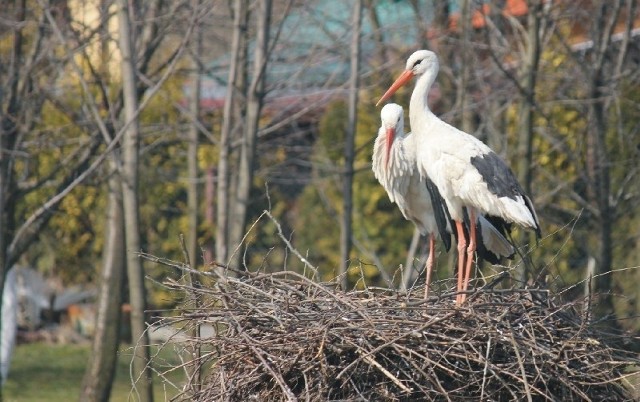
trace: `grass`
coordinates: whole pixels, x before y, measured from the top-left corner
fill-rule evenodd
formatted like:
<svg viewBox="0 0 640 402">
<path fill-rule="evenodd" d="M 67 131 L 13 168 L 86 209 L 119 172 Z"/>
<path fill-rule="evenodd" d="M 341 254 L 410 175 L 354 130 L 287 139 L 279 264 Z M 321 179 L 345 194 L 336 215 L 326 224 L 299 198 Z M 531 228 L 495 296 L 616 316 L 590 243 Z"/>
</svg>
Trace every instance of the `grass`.
<svg viewBox="0 0 640 402">
<path fill-rule="evenodd" d="M 8 402 L 64 402 L 78 400 L 82 380 L 90 351 L 89 345 L 66 345 L 39 343 L 20 345 L 15 349 L 8 379 L 2 391 L 3 401 Z M 115 380 L 111 395 L 111 401 L 118 402 L 139 400 L 131 393 L 132 387 L 129 372 L 130 367 L 131 351 L 130 346 L 125 346 L 120 351 Z M 154 401 L 166 401 L 176 394 L 175 388 L 169 383 L 161 381 L 158 377 L 154 375 Z M 168 365 L 178 366 L 179 362 L 177 354 L 168 347 L 159 352 L 158 359 L 162 361 L 164 367 L 160 370 L 166 370 Z M 167 375 L 169 381 L 179 385 L 184 375 L 178 369 Z M 156 348 L 152 353 L 158 353 Z"/>
</svg>

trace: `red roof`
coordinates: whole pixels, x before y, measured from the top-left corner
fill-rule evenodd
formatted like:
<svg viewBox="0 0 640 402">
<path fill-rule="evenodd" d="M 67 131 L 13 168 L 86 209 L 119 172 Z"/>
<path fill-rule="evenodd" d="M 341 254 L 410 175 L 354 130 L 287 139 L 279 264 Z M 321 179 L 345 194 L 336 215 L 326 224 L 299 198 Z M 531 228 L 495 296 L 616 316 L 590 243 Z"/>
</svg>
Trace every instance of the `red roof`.
<svg viewBox="0 0 640 402">
<path fill-rule="evenodd" d="M 527 14 L 528 8 L 526 0 L 507 0 L 502 8 L 501 13 L 503 16 L 519 17 Z M 471 20 L 472 27 L 478 29 L 484 27 L 486 24 L 485 16 L 491 13 L 492 4 L 485 3 L 480 8 L 476 8 L 472 13 Z M 449 18 L 449 29 L 454 31 L 458 30 L 460 16 L 460 12 L 455 12 Z"/>
</svg>

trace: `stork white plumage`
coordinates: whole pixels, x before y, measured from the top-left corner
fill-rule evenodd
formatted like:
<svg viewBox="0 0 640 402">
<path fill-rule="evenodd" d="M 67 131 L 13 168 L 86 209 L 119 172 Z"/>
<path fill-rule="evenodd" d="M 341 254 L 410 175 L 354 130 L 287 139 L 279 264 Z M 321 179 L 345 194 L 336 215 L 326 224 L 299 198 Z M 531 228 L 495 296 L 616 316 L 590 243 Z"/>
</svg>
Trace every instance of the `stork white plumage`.
<svg viewBox="0 0 640 402">
<path fill-rule="evenodd" d="M 427 103 L 428 94 L 439 70 L 438 56 L 429 50 L 419 50 L 412 54 L 407 61 L 405 70 L 396 80 L 378 102 L 377 105 L 388 99 L 401 87 L 407 83 L 414 77 L 418 77 L 410 102 L 410 123 L 415 140 L 417 168 L 421 177 L 428 177 L 436 186 L 445 202 L 451 217 L 455 222 L 458 239 L 458 295 L 456 303 L 461 304 L 465 300 L 476 244 L 475 217 L 479 213 L 500 218 L 509 223 L 515 223 L 523 227 L 535 230 L 537 236 L 540 237 L 539 223 L 532 203 L 505 162 L 486 145 L 476 138 L 446 123 L 433 114 Z M 470 222 L 468 245 L 465 238 L 463 222 L 465 206 L 468 211 Z"/>
<path fill-rule="evenodd" d="M 429 243 L 429 254 L 425 267 L 426 275 L 425 300 L 428 296 L 429 287 L 434 261 L 435 238 L 439 230 L 435 215 L 434 206 L 440 209 L 445 216 L 443 200 L 435 199 L 432 203 L 432 198 L 427 189 L 427 180 L 418 173 L 416 154 L 416 136 L 409 133 L 405 135 L 404 130 L 404 115 L 402 107 L 390 102 L 381 109 L 381 124 L 374 146 L 372 166 L 375 177 L 385 189 L 391 201 L 396 203 L 406 219 L 413 222 L 422 235 L 427 235 Z M 482 241 L 487 250 L 497 257 L 509 257 L 515 252 L 511 245 L 493 225 L 480 215 L 478 221 Z M 440 231 L 447 249 L 450 247 L 450 226 L 446 225 L 446 232 Z"/>
</svg>

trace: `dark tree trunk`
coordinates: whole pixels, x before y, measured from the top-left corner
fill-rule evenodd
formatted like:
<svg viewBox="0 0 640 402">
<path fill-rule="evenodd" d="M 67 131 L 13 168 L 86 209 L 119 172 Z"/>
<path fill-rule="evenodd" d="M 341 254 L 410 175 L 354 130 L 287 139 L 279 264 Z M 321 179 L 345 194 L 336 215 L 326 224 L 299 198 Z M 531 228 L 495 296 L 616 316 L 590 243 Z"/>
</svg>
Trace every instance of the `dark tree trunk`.
<svg viewBox="0 0 640 402">
<path fill-rule="evenodd" d="M 348 285 L 347 271 L 350 261 L 350 254 L 352 246 L 352 220 L 353 198 L 353 167 L 355 152 L 354 148 L 357 118 L 358 93 L 359 89 L 360 47 L 360 41 L 362 17 L 362 0 L 356 0 L 354 4 L 352 22 L 351 65 L 348 108 L 348 124 L 345 142 L 345 156 L 343 190 L 343 214 L 341 224 L 340 251 L 340 258 L 339 277 L 344 290 Z"/>
<path fill-rule="evenodd" d="M 535 93 L 539 61 L 541 51 L 540 40 L 540 30 L 543 7 L 542 1 L 536 0 L 531 2 L 527 19 L 527 38 L 525 58 L 522 63 L 520 77 L 520 85 L 523 91 L 519 107 L 519 122 L 517 151 L 518 159 L 517 168 L 518 178 L 526 194 L 531 195 L 532 184 L 533 148 L 533 137 L 534 131 L 533 120 L 535 108 Z M 532 265 L 529 252 L 525 249 L 525 254 L 527 259 L 526 263 L 519 264 L 516 273 L 517 278 L 523 286 L 532 272 L 528 272 Z M 520 237 L 520 243 L 528 248 L 533 239 L 531 232 L 523 231 Z"/>
</svg>

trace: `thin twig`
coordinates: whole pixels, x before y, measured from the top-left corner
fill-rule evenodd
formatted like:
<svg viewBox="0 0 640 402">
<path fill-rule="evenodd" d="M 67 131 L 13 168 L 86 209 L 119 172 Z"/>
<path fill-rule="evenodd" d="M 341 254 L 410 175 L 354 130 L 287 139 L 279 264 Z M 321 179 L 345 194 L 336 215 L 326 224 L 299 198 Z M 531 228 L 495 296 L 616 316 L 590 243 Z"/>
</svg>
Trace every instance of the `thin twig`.
<svg viewBox="0 0 640 402">
<path fill-rule="evenodd" d="M 291 252 L 308 268 L 313 272 L 315 276 L 319 277 L 318 269 L 314 266 L 294 248 L 287 238 L 284 235 L 280 224 L 273 216 L 269 211 L 266 210 L 262 212 L 269 217 L 276 227 L 277 233 L 280 238 L 285 244 L 290 252 Z"/>
<path fill-rule="evenodd" d="M 406 386 L 396 377 L 381 365 L 377 362 L 370 356 L 364 355 L 363 358 L 365 361 L 374 366 L 379 370 L 405 392 L 407 393 L 411 393 L 412 389 Z M 361 353 L 361 350 L 358 352 Z"/>
</svg>

